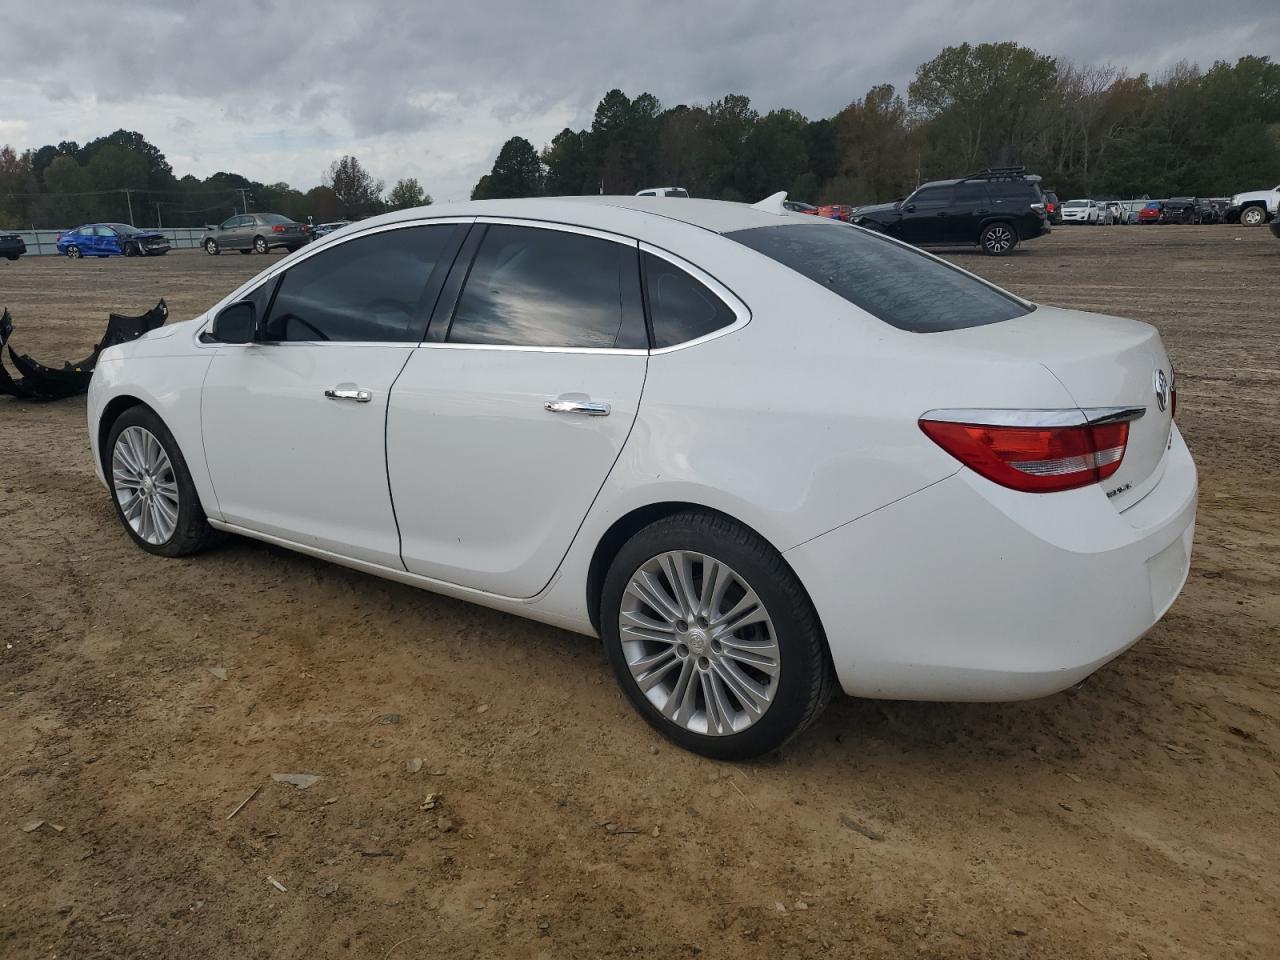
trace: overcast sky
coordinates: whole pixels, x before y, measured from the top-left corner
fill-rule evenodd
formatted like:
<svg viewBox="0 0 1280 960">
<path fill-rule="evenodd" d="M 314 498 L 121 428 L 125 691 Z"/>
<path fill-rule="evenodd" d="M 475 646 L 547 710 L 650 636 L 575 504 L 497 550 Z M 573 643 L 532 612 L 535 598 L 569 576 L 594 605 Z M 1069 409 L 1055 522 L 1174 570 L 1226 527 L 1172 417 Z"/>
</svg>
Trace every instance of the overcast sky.
<svg viewBox="0 0 1280 960">
<path fill-rule="evenodd" d="M 163 0 L 0 0 L 0 141 L 23 149 L 70 138 L 82 143 L 121 127 L 140 131 L 164 152 L 178 174 L 233 170 L 260 181 L 314 187 L 332 158 L 352 152 L 389 186 L 396 178 L 414 175 L 437 200 L 464 199 L 508 136 L 523 135 L 540 147 L 564 126 L 589 126 L 596 101 L 611 87 L 655 93 L 665 105 L 711 101 L 729 92 L 746 93 L 759 111 L 791 106 L 811 117 L 828 116 L 878 82 L 891 82 L 904 91 L 917 66 L 949 44 L 1013 39 L 1056 57 L 1157 73 L 1185 58 L 1206 67 L 1214 60 L 1280 52 L 1280 0 L 867 0 L 684 2 L 426 2 L 222 0 L 201 4 Z"/>
</svg>

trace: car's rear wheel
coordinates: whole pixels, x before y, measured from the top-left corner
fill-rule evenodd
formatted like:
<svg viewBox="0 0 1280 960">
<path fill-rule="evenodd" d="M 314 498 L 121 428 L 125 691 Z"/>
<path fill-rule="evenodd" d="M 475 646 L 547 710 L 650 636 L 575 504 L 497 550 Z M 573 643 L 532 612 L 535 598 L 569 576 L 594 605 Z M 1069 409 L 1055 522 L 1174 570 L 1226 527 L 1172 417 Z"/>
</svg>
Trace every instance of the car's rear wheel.
<svg viewBox="0 0 1280 960">
<path fill-rule="evenodd" d="M 215 542 L 220 536 L 208 523 L 184 459 L 172 435 L 159 416 L 145 406 L 133 406 L 120 415 L 109 430 L 104 460 L 118 517 L 133 540 L 145 551 L 162 556 L 175 557 L 191 554 Z"/>
<path fill-rule="evenodd" d="M 755 533 L 725 517 L 703 513 L 683 513 L 659 520 L 636 533 L 618 552 L 605 579 L 601 597 L 601 631 L 613 669 L 628 698 L 649 723 L 681 747 L 716 759 L 737 760 L 759 756 L 783 745 L 815 720 L 834 691 L 834 674 L 821 625 L 805 590 L 778 552 Z"/>
<path fill-rule="evenodd" d="M 986 226 L 983 230 L 980 237 L 980 244 L 985 254 L 992 255 L 1007 255 L 1016 247 L 1018 240 L 1017 234 L 1011 225 L 1004 223 L 993 223 Z"/>
<path fill-rule="evenodd" d="M 67 256 L 72 259 L 76 259 L 81 258 L 82 253 L 79 247 L 75 245 L 69 245 L 66 250 Z"/>
<path fill-rule="evenodd" d="M 259 254 L 267 254 L 269 249 L 267 242 L 263 237 L 259 236 L 254 238 L 253 245 L 254 250 Z"/>
<path fill-rule="evenodd" d="M 1255 205 L 1245 207 L 1240 216 L 1241 225 L 1254 226 L 1260 225 L 1265 222 L 1266 216 L 1263 208 Z"/>
<path fill-rule="evenodd" d="M 221 251 L 217 241 L 212 238 L 208 238 L 203 245 L 205 250 L 209 255 L 214 256 L 218 255 Z"/>
</svg>

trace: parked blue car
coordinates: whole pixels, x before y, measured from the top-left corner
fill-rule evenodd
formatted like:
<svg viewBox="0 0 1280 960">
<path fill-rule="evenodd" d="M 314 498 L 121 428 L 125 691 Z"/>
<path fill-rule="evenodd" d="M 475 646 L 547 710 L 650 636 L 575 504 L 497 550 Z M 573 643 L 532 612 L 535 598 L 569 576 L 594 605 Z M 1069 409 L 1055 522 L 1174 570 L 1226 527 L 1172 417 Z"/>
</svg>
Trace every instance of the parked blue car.
<svg viewBox="0 0 1280 960">
<path fill-rule="evenodd" d="M 56 243 L 58 252 L 74 259 L 86 256 L 96 257 L 161 255 L 169 251 L 171 245 L 161 232 L 140 230 L 127 224 L 113 223 L 99 223 L 81 226 L 71 231 L 60 234 Z"/>
</svg>

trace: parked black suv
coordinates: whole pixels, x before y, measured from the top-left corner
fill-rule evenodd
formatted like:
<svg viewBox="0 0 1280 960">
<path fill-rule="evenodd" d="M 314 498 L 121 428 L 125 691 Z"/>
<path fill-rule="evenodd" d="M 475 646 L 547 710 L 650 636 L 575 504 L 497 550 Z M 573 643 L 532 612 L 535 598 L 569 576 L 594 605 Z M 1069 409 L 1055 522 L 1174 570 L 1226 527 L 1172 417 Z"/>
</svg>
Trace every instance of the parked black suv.
<svg viewBox="0 0 1280 960">
<path fill-rule="evenodd" d="M 925 183 L 904 199 L 891 203 L 860 207 L 853 211 L 851 222 L 918 246 L 979 245 L 987 255 L 1009 254 L 1020 241 L 1032 239 L 1051 232 L 1037 175 L 1026 175 L 1023 167 L 989 168 L 969 177 Z"/>
</svg>

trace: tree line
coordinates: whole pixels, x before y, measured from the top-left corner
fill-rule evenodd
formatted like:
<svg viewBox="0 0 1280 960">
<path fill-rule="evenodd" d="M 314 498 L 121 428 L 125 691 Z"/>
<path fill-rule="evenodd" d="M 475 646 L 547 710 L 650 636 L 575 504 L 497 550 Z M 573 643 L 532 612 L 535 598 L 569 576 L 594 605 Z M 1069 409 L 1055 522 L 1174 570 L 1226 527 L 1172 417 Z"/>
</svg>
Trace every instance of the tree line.
<svg viewBox="0 0 1280 960">
<path fill-rule="evenodd" d="M 1063 196 L 1219 196 L 1280 182 L 1280 66 L 1265 56 L 1247 56 L 1203 70 L 1184 63 L 1157 77 L 1131 76 L 1119 68 L 1081 66 L 1008 42 L 950 46 L 917 68 L 904 96 L 889 84 L 877 85 L 829 118 L 810 119 L 794 109 L 755 110 L 748 97 L 732 93 L 710 103 L 664 107 L 653 94 L 610 90 L 598 103 L 589 129 L 563 129 L 540 151 L 525 137 L 510 137 L 471 194 L 475 198 L 608 193 L 625 195 L 650 186 L 683 186 L 694 196 L 754 201 L 781 189 L 806 202 L 859 203 L 902 196 L 921 181 L 961 175 L 991 165 L 1024 165 Z M 246 208 L 320 222 L 361 217 L 431 202 L 416 178 L 401 179 L 388 191 L 352 155 L 333 162 L 318 186 L 304 192 L 282 182 L 262 183 L 233 172 L 177 177 L 161 151 L 136 131 L 120 130 L 82 145 L 70 140 L 23 151 L 0 146 L 0 227 L 61 227 L 98 220 L 191 227 L 221 220 Z"/>
<path fill-rule="evenodd" d="M 82 145 L 70 140 L 18 153 L 11 145 L 0 146 L 0 228 L 53 227 L 65 228 L 87 222 L 123 222 L 151 226 L 196 226 L 222 221 L 238 212 L 261 211 L 277 212 L 303 222 L 310 216 L 316 223 L 359 218 L 382 212 L 429 204 L 433 201 L 415 178 L 402 178 L 388 191 L 351 155 L 335 160 L 322 176 L 322 184 L 303 193 L 284 182 L 261 183 L 237 173 L 219 172 L 202 180 L 189 174 L 178 178 L 162 152 L 137 131 L 120 130 Z"/>
<path fill-rule="evenodd" d="M 1009 42 L 951 46 L 919 66 L 903 97 L 891 84 L 876 85 L 830 118 L 810 119 L 792 108 L 759 113 L 744 95 L 729 95 L 705 105 L 665 107 L 649 92 L 631 98 L 616 88 L 601 98 L 589 129 L 563 129 L 540 151 L 522 137 L 512 137 L 501 148 L 491 171 L 474 186 L 473 198 L 577 194 L 628 194 L 651 186 L 682 186 L 698 197 L 753 201 L 782 189 L 795 199 L 816 203 L 861 203 L 903 196 L 922 181 L 959 176 L 991 166 L 1024 165 L 1063 197 L 1220 196 L 1280 182 L 1280 66 L 1265 56 L 1244 56 L 1233 64 L 1218 62 L 1205 71 L 1184 62 L 1156 79 L 1111 66 L 1081 66 Z"/>
</svg>

